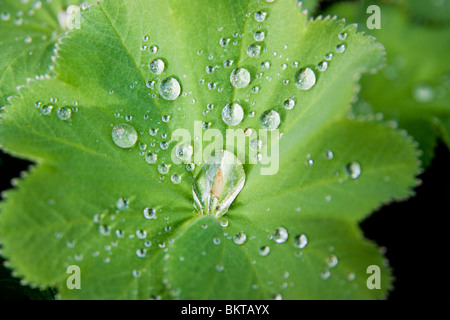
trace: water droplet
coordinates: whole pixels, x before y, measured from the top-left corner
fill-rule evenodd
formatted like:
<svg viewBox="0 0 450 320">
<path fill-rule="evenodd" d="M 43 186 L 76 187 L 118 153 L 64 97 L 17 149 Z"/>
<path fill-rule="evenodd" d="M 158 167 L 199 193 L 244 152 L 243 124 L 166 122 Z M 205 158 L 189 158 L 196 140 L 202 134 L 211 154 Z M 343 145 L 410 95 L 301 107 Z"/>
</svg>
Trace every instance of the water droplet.
<svg viewBox="0 0 450 320">
<path fill-rule="evenodd" d="M 341 45 L 337 45 L 336 48 L 336 52 L 341 53 L 343 53 L 346 49 L 345 45 L 343 44 L 339 44 Z"/>
<path fill-rule="evenodd" d="M 119 124 L 114 127 L 112 131 L 112 138 L 115 144 L 120 147 L 123 148 L 128 148 L 133 147 L 137 140 L 137 133 L 135 129 L 135 128 L 128 124 Z"/>
<path fill-rule="evenodd" d="M 151 46 L 149 49 L 150 53 L 156 53 L 158 51 L 158 47 L 155 45 Z"/>
<path fill-rule="evenodd" d="M 196 177 L 193 186 L 193 196 L 195 201 L 202 213 L 213 215 L 217 217 L 224 215 L 236 197 L 243 188 L 245 181 L 245 172 L 241 163 L 233 153 L 225 150 L 220 150 L 209 156 Z"/>
<path fill-rule="evenodd" d="M 326 262 L 329 268 L 333 268 L 337 266 L 338 262 L 338 259 L 335 254 L 331 255 L 326 258 Z"/>
<path fill-rule="evenodd" d="M 171 179 L 172 183 L 177 184 L 179 184 L 181 181 L 181 176 L 177 174 L 173 174 L 171 177 Z"/>
<path fill-rule="evenodd" d="M 297 73 L 295 77 L 295 83 L 298 88 L 302 90 L 308 90 L 312 88 L 315 85 L 316 81 L 316 76 L 314 72 L 311 68 L 307 67 L 306 68 L 300 69 Z"/>
<path fill-rule="evenodd" d="M 162 164 L 158 166 L 158 171 L 159 173 L 164 175 L 168 173 L 169 171 L 169 165 L 165 164 Z"/>
<path fill-rule="evenodd" d="M 223 63 L 226 68 L 228 68 L 232 66 L 233 62 L 233 60 L 225 60 L 224 63 Z"/>
<path fill-rule="evenodd" d="M 259 139 L 253 139 L 249 142 L 249 146 L 252 150 L 257 151 L 261 150 L 261 149 L 263 145 L 263 141 Z"/>
<path fill-rule="evenodd" d="M 259 254 L 262 256 L 267 256 L 270 252 L 270 247 L 268 246 L 264 246 L 259 249 Z"/>
<path fill-rule="evenodd" d="M 154 219 L 156 219 L 156 210 L 152 208 L 148 207 L 147 207 L 143 210 L 143 214 L 145 218 L 149 220 Z"/>
<path fill-rule="evenodd" d="M 215 245 L 219 245 L 221 242 L 220 238 L 215 237 L 214 239 L 213 237 L 213 242 Z"/>
<path fill-rule="evenodd" d="M 322 72 L 327 70 L 328 66 L 328 65 L 327 61 L 323 61 L 319 63 L 317 67 L 318 70 Z"/>
<path fill-rule="evenodd" d="M 275 229 L 273 233 L 271 238 L 276 242 L 279 243 L 283 243 L 287 241 L 289 235 L 287 230 L 285 228 L 281 227 Z"/>
<path fill-rule="evenodd" d="M 175 153 L 177 158 L 184 162 L 184 161 L 188 161 L 191 159 L 193 152 L 193 148 L 191 145 L 182 143 L 180 144 L 178 144 L 175 148 Z"/>
<path fill-rule="evenodd" d="M 45 105 L 43 106 L 41 111 L 43 115 L 48 115 L 52 112 L 53 108 L 53 106 L 51 105 Z"/>
<path fill-rule="evenodd" d="M 252 44 L 248 46 L 246 51 L 249 57 L 255 57 L 259 56 L 259 55 L 261 51 L 261 46 L 256 44 Z"/>
<path fill-rule="evenodd" d="M 236 126 L 237 125 L 243 120 L 244 114 L 242 107 L 237 103 L 232 103 L 234 104 L 228 104 L 223 108 L 222 113 L 222 118 L 224 122 L 228 125 L 232 126 Z"/>
<path fill-rule="evenodd" d="M 216 271 L 221 272 L 224 270 L 224 266 L 219 264 L 218 263 L 215 267 Z"/>
<path fill-rule="evenodd" d="M 150 164 L 152 164 L 156 162 L 157 160 L 157 154 L 150 152 L 148 152 L 145 156 L 145 161 Z"/>
<path fill-rule="evenodd" d="M 333 159 L 334 155 L 332 151 L 331 150 L 327 150 L 325 153 L 325 158 L 330 160 Z"/>
<path fill-rule="evenodd" d="M 227 46 L 229 44 L 230 40 L 229 38 L 222 38 L 219 40 L 219 44 L 223 47 Z"/>
<path fill-rule="evenodd" d="M 233 86 L 237 88 L 243 88 L 247 86 L 250 82 L 251 78 L 250 74 L 248 70 L 244 68 L 238 68 L 233 70 L 230 76 L 230 81 Z"/>
<path fill-rule="evenodd" d="M 64 120 L 68 120 L 71 116 L 71 109 L 66 107 L 62 107 L 57 111 L 57 115 L 59 119 Z"/>
<path fill-rule="evenodd" d="M 294 99 L 290 98 L 284 101 L 284 108 L 288 110 L 289 110 L 293 109 L 296 103 L 295 103 Z"/>
<path fill-rule="evenodd" d="M 324 280 L 326 280 L 330 278 L 331 274 L 332 273 L 328 270 L 323 271 L 320 275 L 320 277 Z"/>
<path fill-rule="evenodd" d="M 263 22 L 266 18 L 267 13 L 263 11 L 257 11 L 259 12 L 255 12 L 254 17 L 257 22 Z"/>
<path fill-rule="evenodd" d="M 361 172 L 361 165 L 358 163 L 360 162 L 353 161 L 348 164 L 345 169 L 346 173 L 353 179 L 357 179 L 360 176 Z"/>
<path fill-rule="evenodd" d="M 267 111 L 266 111 L 261 115 L 260 122 L 262 128 L 271 131 L 277 129 L 280 124 L 281 120 L 279 114 L 274 110 L 269 110 Z"/>
<path fill-rule="evenodd" d="M 154 74 L 160 74 L 164 71 L 165 65 L 163 60 L 159 59 L 154 59 L 154 60 L 150 62 L 149 67 L 150 72 L 151 72 Z"/>
<path fill-rule="evenodd" d="M 265 35 L 264 31 L 257 31 L 254 33 L 254 37 L 255 41 L 263 41 L 265 37 Z"/>
<path fill-rule="evenodd" d="M 137 238 L 140 239 L 145 239 L 147 236 L 147 232 L 144 230 L 137 230 L 136 233 Z"/>
<path fill-rule="evenodd" d="M 306 235 L 304 234 L 299 234 L 301 235 L 297 235 L 294 239 L 295 246 L 301 249 L 305 248 L 308 243 L 308 239 Z"/>
<path fill-rule="evenodd" d="M 341 40 L 346 40 L 347 38 L 347 33 L 339 33 L 338 38 Z"/>
<path fill-rule="evenodd" d="M 268 70 L 270 67 L 270 62 L 268 61 L 263 62 L 261 64 L 261 68 L 264 70 Z"/>
<path fill-rule="evenodd" d="M 116 202 L 116 208 L 120 210 L 124 210 L 127 209 L 129 204 L 128 205 L 128 200 L 124 198 L 119 198 Z"/>
<path fill-rule="evenodd" d="M 146 256 L 146 254 L 147 250 L 143 248 L 136 250 L 136 253 L 137 257 L 142 258 Z"/>
<path fill-rule="evenodd" d="M 332 60 L 333 54 L 331 53 L 329 53 L 325 55 L 325 59 L 328 61 Z"/>
<path fill-rule="evenodd" d="M 246 234 L 240 232 L 240 233 L 235 234 L 235 236 L 233 238 L 234 243 L 238 245 L 241 245 L 245 243 L 247 239 Z"/>
<path fill-rule="evenodd" d="M 161 97 L 167 100 L 175 100 L 180 95 L 181 91 L 181 87 L 177 79 L 173 78 L 174 77 L 170 77 L 165 79 L 160 83 L 159 90 Z"/>
</svg>

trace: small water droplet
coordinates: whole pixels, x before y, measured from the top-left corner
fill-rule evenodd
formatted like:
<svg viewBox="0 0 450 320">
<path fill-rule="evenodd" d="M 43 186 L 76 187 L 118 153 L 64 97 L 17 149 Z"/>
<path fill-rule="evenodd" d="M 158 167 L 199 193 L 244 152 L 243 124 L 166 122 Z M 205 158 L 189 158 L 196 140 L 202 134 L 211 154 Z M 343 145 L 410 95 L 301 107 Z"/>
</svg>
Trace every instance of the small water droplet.
<svg viewBox="0 0 450 320">
<path fill-rule="evenodd" d="M 236 234 L 235 235 L 233 238 L 234 243 L 238 245 L 241 245 L 245 243 L 247 239 L 247 238 L 246 234 L 245 234 L 241 232 Z"/>
<path fill-rule="evenodd" d="M 243 120 L 244 114 L 242 107 L 237 103 L 232 103 L 234 104 L 228 104 L 223 108 L 222 113 L 222 118 L 225 123 L 230 126 L 235 126 L 239 124 Z"/>
<path fill-rule="evenodd" d="M 149 64 L 149 71 L 153 73 L 154 74 L 160 74 L 164 71 L 165 65 L 164 61 L 160 59 L 153 59 Z"/>
<path fill-rule="evenodd" d="M 150 53 L 156 53 L 158 51 L 158 47 L 155 45 L 151 46 L 149 49 Z"/>
<path fill-rule="evenodd" d="M 298 234 L 294 239 L 295 246 L 301 249 L 305 248 L 308 243 L 308 239 L 306 235 L 304 234 Z"/>
<path fill-rule="evenodd" d="M 267 256 L 270 252 L 270 247 L 268 246 L 264 246 L 259 249 L 259 254 L 262 256 Z"/>
<path fill-rule="evenodd" d="M 168 173 L 169 171 L 169 165 L 165 164 L 162 164 L 158 166 L 158 171 L 159 173 L 164 175 Z"/>
<path fill-rule="evenodd" d="M 317 67 L 318 70 L 322 72 L 326 71 L 328 67 L 328 65 L 327 61 L 323 61 L 319 63 Z"/>
<path fill-rule="evenodd" d="M 265 39 L 265 35 L 264 31 L 257 31 L 254 33 L 254 37 L 255 41 L 263 41 Z"/>
<path fill-rule="evenodd" d="M 307 67 L 306 68 L 300 69 L 297 73 L 295 77 L 295 83 L 298 88 L 302 90 L 308 90 L 312 88 L 315 85 L 316 81 L 316 76 L 314 72 L 311 68 Z"/>
<path fill-rule="evenodd" d="M 334 154 L 331 150 L 327 150 L 325 153 L 325 158 L 329 160 L 333 159 L 334 155 Z"/>
<path fill-rule="evenodd" d="M 160 83 L 159 90 L 161 97 L 167 100 L 173 100 L 177 99 L 181 92 L 181 87 L 177 79 L 173 78 L 174 77 L 170 77 L 165 79 Z"/>
<path fill-rule="evenodd" d="M 361 172 L 361 166 L 359 162 L 353 161 L 348 164 L 345 169 L 346 173 L 353 179 L 357 179 L 360 176 Z"/>
<path fill-rule="evenodd" d="M 268 61 L 264 61 L 266 62 L 262 62 L 261 65 L 261 69 L 266 70 L 268 70 L 270 67 L 270 62 Z"/>
<path fill-rule="evenodd" d="M 72 113 L 71 109 L 66 107 L 62 107 L 57 111 L 57 115 L 59 119 L 63 120 L 67 120 L 71 117 L 71 113 Z"/>
<path fill-rule="evenodd" d="M 143 210 L 143 214 L 145 218 L 149 220 L 154 219 L 156 219 L 156 210 L 152 208 L 148 207 L 147 207 Z"/>
<path fill-rule="evenodd" d="M 150 164 L 152 164 L 156 162 L 158 157 L 156 156 L 158 155 L 152 152 L 148 152 L 145 156 L 145 161 Z"/>
<path fill-rule="evenodd" d="M 345 45 L 343 44 L 339 44 L 341 45 L 337 45 L 336 48 L 336 52 L 341 53 L 343 53 L 346 49 Z"/>
<path fill-rule="evenodd" d="M 335 254 L 331 255 L 326 258 L 326 262 L 329 268 L 333 268 L 337 266 L 338 262 L 338 259 Z"/>
<path fill-rule="evenodd" d="M 256 44 L 252 44 L 248 46 L 246 51 L 249 57 L 255 57 L 259 56 L 259 55 L 261 51 L 261 46 Z"/>
<path fill-rule="evenodd" d="M 137 133 L 135 129 L 135 128 L 128 124 L 123 123 L 115 126 L 112 131 L 112 138 L 114 143 L 118 146 L 122 148 L 131 148 L 136 143 L 137 139 Z"/>
<path fill-rule="evenodd" d="M 331 53 L 329 53 L 324 56 L 327 61 L 328 61 L 332 60 L 333 54 Z"/>
<path fill-rule="evenodd" d="M 284 108 L 288 110 L 289 110 L 293 109 L 296 103 L 295 103 L 294 99 L 290 98 L 284 101 Z"/>
<path fill-rule="evenodd" d="M 425 84 L 422 84 L 415 86 L 413 90 L 413 97 L 417 102 L 422 103 L 428 103 L 433 101 L 436 95 L 435 90 L 430 86 Z"/>
<path fill-rule="evenodd" d="M 181 176 L 177 174 L 173 174 L 171 177 L 171 179 L 172 183 L 177 184 L 179 184 L 181 181 Z"/>
<path fill-rule="evenodd" d="M 43 106 L 41 111 L 43 115 L 48 115 L 52 112 L 53 108 L 53 106 L 51 105 L 45 105 Z"/>
<path fill-rule="evenodd" d="M 233 86 L 237 88 L 243 88 L 247 86 L 250 82 L 251 78 L 250 74 L 248 70 L 244 68 L 238 68 L 233 70 L 230 76 L 230 81 Z"/>
<path fill-rule="evenodd" d="M 143 248 L 136 250 L 136 253 L 137 257 L 142 258 L 146 256 L 146 254 L 147 250 Z"/>
<path fill-rule="evenodd" d="M 285 229 L 286 228 L 280 227 L 276 229 L 275 229 L 271 237 L 274 241 L 281 244 L 287 241 L 289 235 L 287 230 Z"/>
<path fill-rule="evenodd" d="M 271 131 L 277 129 L 281 122 L 281 120 L 279 114 L 274 110 L 269 110 L 264 112 L 261 116 L 260 121 L 261 126 L 263 129 Z"/>
<path fill-rule="evenodd" d="M 347 38 L 347 33 L 343 32 L 345 33 L 339 33 L 338 38 L 341 40 L 346 40 Z"/>
<path fill-rule="evenodd" d="M 263 11 L 257 11 L 256 13 L 255 11 L 254 17 L 257 22 L 263 22 L 266 18 L 267 13 Z"/>
</svg>

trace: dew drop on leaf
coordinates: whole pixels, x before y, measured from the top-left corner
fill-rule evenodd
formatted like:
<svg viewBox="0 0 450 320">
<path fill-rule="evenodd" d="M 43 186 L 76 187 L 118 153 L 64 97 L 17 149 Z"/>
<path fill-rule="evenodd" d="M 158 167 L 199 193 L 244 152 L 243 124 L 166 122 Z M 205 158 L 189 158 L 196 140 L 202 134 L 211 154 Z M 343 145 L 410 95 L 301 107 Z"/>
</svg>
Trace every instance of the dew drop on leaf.
<svg viewBox="0 0 450 320">
<path fill-rule="evenodd" d="M 239 88 L 243 88 L 247 86 L 250 82 L 251 78 L 250 74 L 248 70 L 244 68 L 238 68 L 233 70 L 230 76 L 230 82 L 234 87 Z"/>
<path fill-rule="evenodd" d="M 241 245 L 245 243 L 247 239 L 247 237 L 245 233 L 240 232 L 236 234 L 235 235 L 233 238 L 234 243 L 238 245 Z"/>
<path fill-rule="evenodd" d="M 312 88 L 315 85 L 316 81 L 316 76 L 314 72 L 311 68 L 307 67 L 306 68 L 300 69 L 297 73 L 295 77 L 295 83 L 298 88 L 302 90 L 308 90 Z"/>
<path fill-rule="evenodd" d="M 284 101 L 284 108 L 288 110 L 289 110 L 293 109 L 296 103 L 295 103 L 294 99 L 290 98 Z"/>
<path fill-rule="evenodd" d="M 265 37 L 265 35 L 264 31 L 256 31 L 254 34 L 254 40 L 257 41 L 263 41 Z"/>
<path fill-rule="evenodd" d="M 294 239 L 295 246 L 301 249 L 305 248 L 308 243 L 308 239 L 306 235 L 304 234 L 298 234 Z"/>
<path fill-rule="evenodd" d="M 41 111 L 43 115 L 48 115 L 52 112 L 53 108 L 53 106 L 51 105 L 45 105 L 43 106 Z"/>
<path fill-rule="evenodd" d="M 270 252 L 270 247 L 268 246 L 264 246 L 259 249 L 259 254 L 262 256 L 267 256 Z"/>
<path fill-rule="evenodd" d="M 237 103 L 232 103 L 234 104 L 228 104 L 223 108 L 222 113 L 222 118 L 226 125 L 235 126 L 239 124 L 243 120 L 244 114 L 242 107 Z"/>
<path fill-rule="evenodd" d="M 71 116 L 71 109 L 66 107 L 62 107 L 57 111 L 57 115 L 59 119 L 64 120 L 68 120 Z"/>
<path fill-rule="evenodd" d="M 163 60 L 159 59 L 154 59 L 154 60 L 150 62 L 149 67 L 150 72 L 151 72 L 154 74 L 160 74 L 164 71 L 165 65 Z"/>
<path fill-rule="evenodd" d="M 343 53 L 346 49 L 345 45 L 343 44 L 339 44 L 341 45 L 337 45 L 336 48 L 336 52 L 341 53 Z"/>
<path fill-rule="evenodd" d="M 174 77 L 170 77 L 165 79 L 160 83 L 159 90 L 161 97 L 167 100 L 173 100 L 177 99 L 181 92 L 181 87 L 177 79 L 173 78 Z"/>
<path fill-rule="evenodd" d="M 148 220 L 155 219 L 156 219 L 156 210 L 152 208 L 148 207 L 146 207 L 143 211 L 144 218 Z"/>
<path fill-rule="evenodd" d="M 150 164 L 152 164 L 156 162 L 157 160 L 157 154 L 156 154 L 152 152 L 148 152 L 145 156 L 145 161 Z"/>
<path fill-rule="evenodd" d="M 282 227 L 278 227 L 280 228 L 275 229 L 272 235 L 272 238 L 275 242 L 279 243 L 283 243 L 287 241 L 289 235 L 288 232 L 285 228 Z"/>
<path fill-rule="evenodd" d="M 112 138 L 114 143 L 118 146 L 122 148 L 129 148 L 135 145 L 135 144 L 137 140 L 137 133 L 135 129 L 135 128 L 128 124 L 123 123 L 115 126 L 112 131 Z"/>
<path fill-rule="evenodd" d="M 352 162 L 351 162 L 346 166 L 345 171 L 352 179 L 356 179 L 360 176 L 361 172 L 361 166 L 359 162 L 354 161 Z"/>
<path fill-rule="evenodd" d="M 266 14 L 267 16 L 266 12 L 262 11 L 257 11 L 259 12 L 255 12 L 254 17 L 257 22 L 263 22 L 266 18 Z"/>
<path fill-rule="evenodd" d="M 249 57 L 255 57 L 259 56 L 259 55 L 261 51 L 261 46 L 256 44 L 252 44 L 248 46 L 246 51 Z"/>
<path fill-rule="evenodd" d="M 264 112 L 261 116 L 260 120 L 260 124 L 263 129 L 271 131 L 277 129 L 281 122 L 281 120 L 279 114 L 274 110 L 269 110 Z"/>
</svg>

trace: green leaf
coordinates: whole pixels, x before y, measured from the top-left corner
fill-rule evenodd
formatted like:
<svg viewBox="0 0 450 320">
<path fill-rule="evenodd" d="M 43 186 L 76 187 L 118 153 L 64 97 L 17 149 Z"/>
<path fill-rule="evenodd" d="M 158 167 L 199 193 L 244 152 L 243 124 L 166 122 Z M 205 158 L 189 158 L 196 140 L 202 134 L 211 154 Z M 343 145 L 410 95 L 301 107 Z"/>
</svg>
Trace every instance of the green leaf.
<svg viewBox="0 0 450 320">
<path fill-rule="evenodd" d="M 10 103 L 0 120 L 0 142 L 8 152 L 34 161 L 38 164 L 16 189 L 7 192 L 1 205 L 0 234 L 4 255 L 18 274 L 28 282 L 57 288 L 63 299 L 146 299 L 150 298 L 229 299 L 311 298 L 365 299 L 385 297 L 391 285 L 390 271 L 377 247 L 363 238 L 357 223 L 381 204 L 410 196 L 417 171 L 416 151 L 411 139 L 380 123 L 349 120 L 344 117 L 357 90 L 356 82 L 362 72 L 377 69 L 382 59 L 382 47 L 369 38 L 355 32 L 355 28 L 331 18 L 308 20 L 295 1 L 223 1 L 218 4 L 205 0 L 193 2 L 179 1 L 110 0 L 100 2 L 83 13 L 81 29 L 72 31 L 58 43 L 53 78 L 29 82 Z M 197 164 L 194 172 L 172 162 L 171 153 L 177 142 L 170 139 L 175 129 L 184 128 L 190 132 L 194 151 L 205 151 L 209 145 L 206 139 L 201 146 L 194 138 L 195 121 L 208 124 L 225 136 L 225 129 L 261 129 L 260 118 L 269 110 L 276 110 L 281 118 L 279 143 L 263 146 L 273 153 L 279 148 L 279 171 L 273 175 L 261 175 L 264 164 L 251 164 L 249 153 L 242 157 L 247 178 L 244 187 L 223 217 L 202 216 L 193 206 L 192 183 L 202 164 Z M 227 126 L 222 119 L 222 108 L 233 101 L 244 108 L 244 119 L 235 127 Z M 180 96 L 173 100 L 163 99 L 159 87 L 169 76 L 177 79 L 181 88 Z M 299 72 L 308 66 L 316 76 L 316 84 L 310 90 L 300 90 L 294 82 Z M 239 89 L 230 84 L 230 74 L 237 67 L 248 69 L 251 79 L 248 86 Z M 367 269 L 371 264 L 381 267 L 381 290 L 371 290 L 366 287 Z M 66 284 L 69 265 L 79 265 L 81 274 L 81 290 L 70 290 Z M 137 135 L 137 142 L 131 139 L 117 143 L 117 124 Z M 157 57 L 165 63 L 160 75 L 152 74 L 148 64 Z M 247 53 L 248 46 L 261 44 L 261 52 L 254 58 Z M 333 56 L 324 72 L 316 68 L 330 52 Z M 308 243 L 301 250 L 294 239 L 304 233 Z M 278 228 L 289 235 L 287 239 L 275 239 L 272 233 Z M 254 40 L 254 31 L 265 31 L 264 42 Z M 290 110 L 284 108 L 285 99 L 295 100 L 295 106 Z M 158 155 L 155 163 L 147 163 L 149 151 Z M 260 248 L 270 246 L 269 255 L 261 256 Z M 271 68 L 262 68 L 267 60 Z M 335 49 L 344 43 L 345 50 Z"/>
<path fill-rule="evenodd" d="M 27 78 L 32 78 L 48 74 L 54 48 L 58 38 L 62 36 L 66 29 L 64 15 L 69 5 L 79 5 L 81 0 L 30 1 L 5 0 L 0 2 L 0 106 L 5 105 L 8 97 L 16 94 L 16 87 L 24 84 Z"/>
<path fill-rule="evenodd" d="M 354 106 L 355 113 L 361 115 L 381 113 L 389 120 L 393 120 L 398 126 L 407 130 L 419 143 L 419 147 L 423 152 L 421 159 L 425 168 L 432 160 L 437 137 L 441 137 L 449 145 L 444 133 L 449 131 L 450 107 L 449 89 L 450 69 L 446 61 L 448 51 L 450 47 L 450 27 L 417 24 L 413 22 L 408 14 L 396 6 L 380 5 L 382 16 L 381 29 L 366 30 L 366 20 L 368 16 L 363 5 L 343 3 L 330 8 L 328 12 L 346 17 L 348 21 L 358 22 L 361 29 L 374 36 L 386 47 L 386 65 L 383 70 L 375 75 L 367 75 L 363 77 L 361 82 L 362 88 L 358 101 Z"/>
</svg>

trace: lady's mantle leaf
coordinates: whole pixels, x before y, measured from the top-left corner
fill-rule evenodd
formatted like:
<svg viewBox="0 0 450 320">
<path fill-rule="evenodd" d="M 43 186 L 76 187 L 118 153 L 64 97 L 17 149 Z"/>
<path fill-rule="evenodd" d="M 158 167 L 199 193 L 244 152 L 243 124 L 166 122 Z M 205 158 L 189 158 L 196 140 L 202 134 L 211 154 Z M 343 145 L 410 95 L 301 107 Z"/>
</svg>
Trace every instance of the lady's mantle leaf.
<svg viewBox="0 0 450 320">
<path fill-rule="evenodd" d="M 379 298 L 385 296 L 390 284 L 390 276 L 381 254 L 361 236 L 356 224 L 375 207 L 393 199 L 401 199 L 409 195 L 417 168 L 415 151 L 411 141 L 382 124 L 344 120 L 360 73 L 378 67 L 382 58 L 382 48 L 371 39 L 355 32 L 355 28 L 330 18 L 308 21 L 295 1 L 151 1 L 112 0 L 100 2 L 86 11 L 81 29 L 72 31 L 58 47 L 54 78 L 30 82 L 11 103 L 0 122 L 0 141 L 8 152 L 36 161 L 38 165 L 15 189 L 7 193 L 0 218 L 0 235 L 4 253 L 13 268 L 29 282 L 57 287 L 63 298 L 338 298 Z M 225 138 L 225 130 L 231 128 L 260 130 L 277 122 L 261 122 L 262 117 L 275 112 L 279 115 L 281 140 L 273 145 L 263 147 L 272 151 L 279 147 L 279 169 L 276 175 L 261 175 L 262 164 L 250 164 L 248 153 L 241 160 L 245 163 L 246 184 L 226 214 L 219 219 L 201 215 L 193 208 L 192 181 L 201 168 L 172 163 L 171 153 L 177 143 L 171 140 L 172 133 L 181 127 L 191 132 L 194 151 L 208 148 L 207 140 L 201 147 L 193 137 L 197 120 L 202 128 L 216 128 Z M 66 287 L 67 267 L 75 264 L 81 268 L 82 290 L 71 290 Z M 366 269 L 370 264 L 381 267 L 381 290 L 368 290 Z M 223 108 L 232 102 L 241 105 L 243 119 L 234 126 L 235 117 L 223 117 Z M 245 68 L 244 78 L 232 79 L 238 68 Z"/>
</svg>

